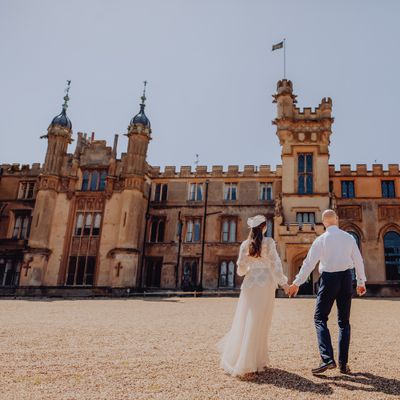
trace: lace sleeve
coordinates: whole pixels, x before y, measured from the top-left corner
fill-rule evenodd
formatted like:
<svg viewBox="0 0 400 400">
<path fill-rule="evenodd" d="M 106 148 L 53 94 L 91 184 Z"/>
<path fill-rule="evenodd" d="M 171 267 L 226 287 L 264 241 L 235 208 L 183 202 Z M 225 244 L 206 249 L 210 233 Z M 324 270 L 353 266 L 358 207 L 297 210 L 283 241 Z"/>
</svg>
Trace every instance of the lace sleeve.
<svg viewBox="0 0 400 400">
<path fill-rule="evenodd" d="M 288 278 L 284 275 L 281 260 L 277 252 L 276 247 L 275 241 L 271 238 L 270 240 L 269 247 L 270 251 L 271 263 L 274 273 L 277 282 L 279 286 L 283 287 L 287 285 L 288 283 Z"/>
<path fill-rule="evenodd" d="M 247 241 L 243 241 L 240 247 L 237 263 L 238 268 L 237 269 L 237 275 L 242 276 L 246 274 L 248 270 L 249 261 L 250 257 L 248 254 L 248 250 Z"/>
</svg>

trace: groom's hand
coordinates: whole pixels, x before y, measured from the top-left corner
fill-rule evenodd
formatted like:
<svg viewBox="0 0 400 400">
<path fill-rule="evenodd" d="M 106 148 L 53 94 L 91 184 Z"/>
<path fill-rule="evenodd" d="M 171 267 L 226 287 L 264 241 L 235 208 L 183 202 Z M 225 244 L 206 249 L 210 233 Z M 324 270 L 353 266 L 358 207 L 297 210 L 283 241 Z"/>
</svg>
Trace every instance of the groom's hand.
<svg viewBox="0 0 400 400">
<path fill-rule="evenodd" d="M 366 287 L 364 286 L 357 286 L 357 289 L 356 289 L 358 296 L 362 296 L 366 294 Z"/>
<path fill-rule="evenodd" d="M 290 297 L 295 297 L 297 295 L 299 288 L 297 285 L 293 284 L 289 287 L 289 297 L 292 298 Z"/>
</svg>

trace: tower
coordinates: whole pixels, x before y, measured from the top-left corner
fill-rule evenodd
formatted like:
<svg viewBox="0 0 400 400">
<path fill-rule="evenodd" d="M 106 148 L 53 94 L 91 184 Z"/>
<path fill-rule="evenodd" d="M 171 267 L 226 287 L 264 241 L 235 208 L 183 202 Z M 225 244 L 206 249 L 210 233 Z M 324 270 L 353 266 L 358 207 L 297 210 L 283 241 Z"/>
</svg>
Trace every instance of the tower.
<svg viewBox="0 0 400 400">
<path fill-rule="evenodd" d="M 63 171 L 66 160 L 68 144 L 72 142 L 72 124 L 66 113 L 69 99 L 70 81 L 67 81 L 67 86 L 61 113 L 53 118 L 47 130 L 47 134 L 41 137 L 48 141 L 46 154 L 42 172 L 39 178 L 38 190 L 32 220 L 30 235 L 28 244 L 29 248 L 24 258 L 24 262 L 27 272 L 21 275 L 20 286 L 30 286 L 53 285 L 57 284 L 61 256 L 58 243 L 63 240 L 68 217 L 68 202 L 65 191 L 61 188 Z"/>
<path fill-rule="evenodd" d="M 128 286 L 140 286 L 139 277 L 139 269 L 141 261 L 142 246 L 144 238 L 143 235 L 145 222 L 145 217 L 149 192 L 148 187 L 145 183 L 145 177 L 147 170 L 147 161 L 146 163 L 148 145 L 151 138 L 151 124 L 145 113 L 146 89 L 147 82 L 145 80 L 143 94 L 141 97 L 140 112 L 131 119 L 126 136 L 128 137 L 128 145 L 127 152 L 122 161 L 123 165 L 122 170 L 123 188 L 121 194 L 121 203 L 122 207 L 119 225 L 118 239 L 114 253 L 114 264 L 119 265 L 122 269 L 120 273 L 112 279 L 112 285 L 117 287 Z"/>
<path fill-rule="evenodd" d="M 324 231 L 321 219 L 322 212 L 329 207 L 330 202 L 329 189 L 329 146 L 333 119 L 331 115 L 332 107 L 332 102 L 330 98 L 323 98 L 313 112 L 311 108 L 300 109 L 296 107 L 296 97 L 293 93 L 293 86 L 290 80 L 283 79 L 277 83 L 277 92 L 273 95 L 277 108 L 277 115 L 273 122 L 281 147 L 282 169 L 282 191 L 276 202 L 275 225 L 275 237 L 278 243 L 285 272 L 290 280 L 294 279 L 313 240 Z M 310 276 L 309 281 L 301 288 L 303 294 L 312 294 L 314 290 L 314 283 L 317 278 L 317 272 Z"/>
<path fill-rule="evenodd" d="M 319 106 L 313 111 L 309 108 L 300 109 L 295 106 L 297 96 L 293 94 L 293 86 L 290 80 L 283 79 L 278 82 L 274 101 L 277 105 L 277 116 L 273 122 L 277 129 L 276 133 L 282 148 L 281 152 L 282 162 L 282 202 L 283 222 L 289 224 L 301 222 L 297 215 L 302 212 L 313 212 L 316 220 L 301 221 L 313 224 L 321 221 L 321 212 L 329 206 L 329 150 L 331 127 L 333 120 L 331 116 L 332 102 L 331 98 L 323 98 Z"/>
</svg>

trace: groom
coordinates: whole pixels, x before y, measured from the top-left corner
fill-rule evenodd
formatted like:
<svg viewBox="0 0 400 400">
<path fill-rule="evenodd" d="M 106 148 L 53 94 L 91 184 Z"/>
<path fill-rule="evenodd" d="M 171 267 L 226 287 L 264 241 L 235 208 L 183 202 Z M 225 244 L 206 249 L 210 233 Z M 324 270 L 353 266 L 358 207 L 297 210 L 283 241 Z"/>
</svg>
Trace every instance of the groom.
<svg viewBox="0 0 400 400">
<path fill-rule="evenodd" d="M 348 374 L 350 370 L 347 364 L 350 340 L 350 325 L 349 320 L 353 288 L 352 283 L 352 268 L 355 268 L 357 280 L 357 294 L 362 297 L 366 292 L 365 284 L 366 280 L 363 261 L 356 242 L 352 236 L 338 228 L 338 217 L 334 211 L 328 209 L 323 212 L 322 221 L 327 230 L 314 241 L 300 270 L 289 290 L 289 297 L 296 296 L 300 286 L 305 282 L 319 260 L 320 281 L 314 318 L 317 334 L 320 354 L 322 361 L 318 367 L 312 370 L 312 374 L 318 374 L 330 369 L 336 368 L 330 334 L 327 324 L 329 315 L 335 299 L 338 311 L 339 339 L 339 365 L 341 373 Z"/>
</svg>

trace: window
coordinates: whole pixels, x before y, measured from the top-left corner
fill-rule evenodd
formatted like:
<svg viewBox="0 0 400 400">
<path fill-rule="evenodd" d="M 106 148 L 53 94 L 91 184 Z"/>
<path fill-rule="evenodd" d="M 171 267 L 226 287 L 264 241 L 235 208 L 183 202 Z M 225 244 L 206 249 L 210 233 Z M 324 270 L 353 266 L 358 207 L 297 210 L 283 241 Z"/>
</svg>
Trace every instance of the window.
<svg viewBox="0 0 400 400">
<path fill-rule="evenodd" d="M 355 197 L 354 182 L 355 181 L 342 181 L 341 184 L 342 194 L 342 198 L 353 198 Z"/>
<path fill-rule="evenodd" d="M 192 201 L 202 201 L 203 197 L 203 184 L 201 183 L 191 183 L 190 185 L 189 196 L 189 200 Z"/>
<path fill-rule="evenodd" d="M 383 198 L 394 198 L 395 196 L 395 182 L 392 180 L 383 180 L 385 181 L 381 181 L 382 195 Z"/>
<path fill-rule="evenodd" d="M 199 260 L 196 258 L 184 258 L 183 260 L 182 281 L 181 286 L 183 290 L 192 290 L 196 288 L 197 287 L 197 283 L 198 277 L 197 278 L 198 264 Z"/>
<path fill-rule="evenodd" d="M 219 287 L 234 288 L 235 286 L 235 264 L 233 260 L 225 260 L 221 262 L 220 266 L 219 283 Z"/>
<path fill-rule="evenodd" d="M 163 259 L 159 257 L 148 257 L 146 260 L 146 267 L 145 272 L 146 276 L 145 279 L 146 287 L 155 287 L 159 288 L 160 287 L 161 279 L 161 274 Z"/>
<path fill-rule="evenodd" d="M 32 199 L 34 196 L 35 181 L 27 181 L 25 182 L 20 182 L 18 195 L 18 199 Z"/>
<path fill-rule="evenodd" d="M 201 223 L 200 219 L 188 219 L 186 223 L 186 242 L 198 242 L 200 241 Z"/>
<path fill-rule="evenodd" d="M 273 219 L 271 218 L 267 218 L 267 229 L 264 235 L 266 237 L 273 237 Z"/>
<path fill-rule="evenodd" d="M 155 185 L 154 201 L 157 202 L 165 201 L 167 200 L 168 186 L 166 183 L 159 183 Z"/>
<path fill-rule="evenodd" d="M 15 217 L 15 221 L 12 235 L 12 239 L 15 239 L 24 240 L 28 239 L 29 234 L 30 222 L 30 216 L 28 215 L 20 215 L 16 214 Z"/>
<path fill-rule="evenodd" d="M 222 221 L 222 242 L 236 242 L 236 227 L 237 223 L 236 222 L 236 218 L 224 218 Z"/>
<path fill-rule="evenodd" d="M 237 200 L 237 183 L 225 183 L 224 190 L 224 200 L 230 201 L 234 201 Z"/>
<path fill-rule="evenodd" d="M 313 153 L 302 153 L 298 155 L 298 194 L 313 194 Z"/>
<path fill-rule="evenodd" d="M 313 212 L 297 212 L 296 216 L 296 220 L 299 225 L 306 224 L 315 224 L 315 213 Z"/>
<path fill-rule="evenodd" d="M 69 259 L 69 265 L 67 279 L 67 285 L 93 285 L 94 279 L 94 273 L 95 269 L 96 257 L 90 256 L 87 257 L 83 256 L 70 256 Z"/>
<path fill-rule="evenodd" d="M 106 183 L 107 171 L 103 170 L 104 171 L 91 170 L 93 171 L 85 170 L 83 173 L 81 190 L 84 191 L 104 191 L 105 189 Z"/>
<path fill-rule="evenodd" d="M 21 265 L 21 261 L 16 259 L 8 258 L 0 258 L 0 287 L 5 286 L 14 286 L 18 285 L 20 270 Z"/>
<path fill-rule="evenodd" d="M 272 183 L 260 183 L 260 200 L 266 201 L 267 200 L 272 200 Z"/>
<path fill-rule="evenodd" d="M 99 236 L 100 232 L 102 214 L 98 212 L 78 212 L 76 216 L 75 228 L 74 233 L 75 236 L 88 236 L 90 235 L 95 236 Z"/>
<path fill-rule="evenodd" d="M 386 280 L 400 280 L 400 234 L 394 231 L 388 231 L 384 236 L 384 249 L 386 272 Z"/>
<path fill-rule="evenodd" d="M 165 223 L 165 219 L 163 218 L 153 217 L 151 224 L 150 235 L 150 242 L 163 242 L 164 240 Z"/>
</svg>

